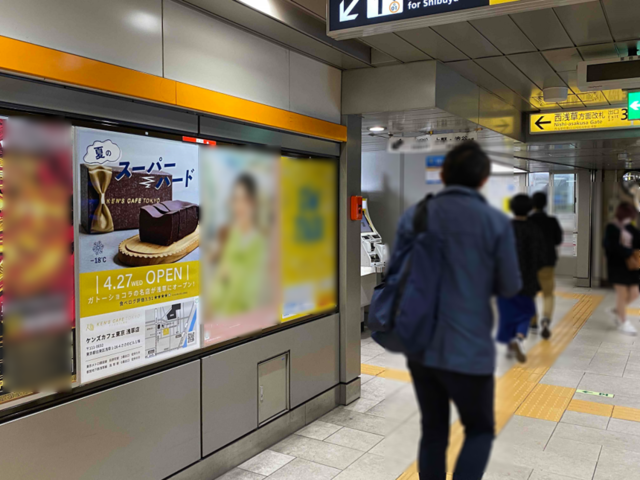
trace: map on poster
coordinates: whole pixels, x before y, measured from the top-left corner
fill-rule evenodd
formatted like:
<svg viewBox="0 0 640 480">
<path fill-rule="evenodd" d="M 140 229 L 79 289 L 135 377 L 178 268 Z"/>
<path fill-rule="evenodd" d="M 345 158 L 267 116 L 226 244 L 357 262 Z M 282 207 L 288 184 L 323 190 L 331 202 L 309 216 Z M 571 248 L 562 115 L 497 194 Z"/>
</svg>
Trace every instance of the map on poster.
<svg viewBox="0 0 640 480">
<path fill-rule="evenodd" d="M 77 260 L 79 272 L 78 281 L 80 383 L 91 382 L 200 347 L 198 314 L 200 275 L 200 254 L 198 146 L 181 142 L 93 129 L 77 128 L 75 132 L 77 234 L 78 242 Z"/>
<path fill-rule="evenodd" d="M 154 360 L 159 356 L 181 353 L 184 349 L 198 346 L 198 327 L 197 316 L 198 298 L 187 301 L 155 305 L 124 312 L 115 312 L 83 319 L 83 327 L 81 361 L 84 382 L 92 381 L 132 369 Z"/>
</svg>

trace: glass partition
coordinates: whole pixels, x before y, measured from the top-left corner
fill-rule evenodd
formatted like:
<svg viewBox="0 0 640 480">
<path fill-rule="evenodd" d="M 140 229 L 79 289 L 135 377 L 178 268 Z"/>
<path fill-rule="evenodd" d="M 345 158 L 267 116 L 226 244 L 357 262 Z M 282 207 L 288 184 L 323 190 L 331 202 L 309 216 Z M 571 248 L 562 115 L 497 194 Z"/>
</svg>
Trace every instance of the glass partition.
<svg viewBox="0 0 640 480">
<path fill-rule="evenodd" d="M 282 157 L 279 152 L 194 144 L 173 135 L 146 135 L 79 127 L 51 125 L 30 135 L 26 146 L 35 150 L 18 151 L 20 161 L 11 163 L 3 140 L 0 213 L 5 251 L 0 250 L 0 299 L 4 318 L 0 318 L 0 409 L 84 384 L 115 376 L 184 354 L 198 355 L 203 348 L 229 343 L 276 328 L 283 323 L 334 312 L 337 308 L 337 197 L 338 175 L 336 159 Z M 53 149 L 46 146 L 50 140 L 58 141 Z M 4 119 L 0 119 L 0 135 L 3 135 Z"/>
<path fill-rule="evenodd" d="M 528 175 L 528 190 L 530 194 L 541 191 L 547 194 L 548 198 L 547 212 L 557 217 L 563 229 L 563 242 L 559 248 L 559 255 L 565 257 L 573 257 L 577 256 L 577 227 L 576 196 L 576 174 L 572 173 L 562 173 L 536 172 Z"/>
</svg>

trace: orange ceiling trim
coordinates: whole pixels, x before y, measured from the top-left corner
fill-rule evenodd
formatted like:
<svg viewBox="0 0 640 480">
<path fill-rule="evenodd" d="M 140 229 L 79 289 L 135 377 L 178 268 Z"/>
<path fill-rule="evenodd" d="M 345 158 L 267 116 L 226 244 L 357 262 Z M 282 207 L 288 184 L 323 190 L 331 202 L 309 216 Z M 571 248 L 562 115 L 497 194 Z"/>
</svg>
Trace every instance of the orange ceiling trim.
<svg viewBox="0 0 640 480">
<path fill-rule="evenodd" d="M 130 69 L 9 38 L 0 36 L 0 69 L 45 80 L 182 107 L 279 129 L 340 142 L 345 142 L 347 138 L 345 126 L 321 120 L 239 98 Z"/>
<path fill-rule="evenodd" d="M 49 80 L 116 94 L 129 96 L 162 103 L 175 104 L 175 82 L 167 79 L 75 55 L 5 37 L 0 37 L 0 49 L 3 53 L 0 57 L 0 69 Z"/>
<path fill-rule="evenodd" d="M 293 131 L 313 136 L 341 142 L 346 142 L 346 127 L 341 125 L 317 119 L 239 98 L 183 83 L 176 82 L 177 104 L 182 107 L 197 110 L 235 119 L 281 129 Z"/>
</svg>

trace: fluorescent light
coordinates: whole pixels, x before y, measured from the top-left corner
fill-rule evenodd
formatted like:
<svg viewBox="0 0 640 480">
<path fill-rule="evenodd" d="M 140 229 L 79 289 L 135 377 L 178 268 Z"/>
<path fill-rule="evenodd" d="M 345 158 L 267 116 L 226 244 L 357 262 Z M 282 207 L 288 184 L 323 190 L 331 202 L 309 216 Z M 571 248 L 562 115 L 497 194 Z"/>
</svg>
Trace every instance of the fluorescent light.
<svg viewBox="0 0 640 480">
<path fill-rule="evenodd" d="M 514 174 L 527 173 L 525 170 L 511 166 L 506 165 L 498 163 L 492 162 L 491 165 L 491 174 Z"/>
<path fill-rule="evenodd" d="M 385 127 L 379 126 L 369 127 L 369 131 L 377 133 L 379 132 L 383 132 L 385 129 Z"/>
<path fill-rule="evenodd" d="M 501 164 L 491 162 L 491 173 L 494 174 L 501 174 L 514 173 L 514 167 L 511 167 Z"/>
<path fill-rule="evenodd" d="M 271 0 L 240 0 L 240 2 L 245 4 L 261 12 L 272 16 L 274 15 L 273 8 L 271 4 Z"/>
</svg>

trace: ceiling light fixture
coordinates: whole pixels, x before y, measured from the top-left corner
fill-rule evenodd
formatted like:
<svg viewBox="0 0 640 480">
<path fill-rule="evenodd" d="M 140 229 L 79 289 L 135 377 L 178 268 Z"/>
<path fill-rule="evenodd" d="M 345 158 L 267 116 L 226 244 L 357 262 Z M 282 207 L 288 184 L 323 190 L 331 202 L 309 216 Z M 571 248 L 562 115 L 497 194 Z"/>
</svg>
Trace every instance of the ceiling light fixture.
<svg viewBox="0 0 640 480">
<path fill-rule="evenodd" d="M 252 8 L 273 17 L 274 15 L 274 11 L 273 6 L 270 0 L 240 0 L 240 2 Z"/>
<path fill-rule="evenodd" d="M 373 126 L 375 127 L 370 127 L 369 130 L 371 132 L 377 133 L 385 131 L 385 127 L 379 126 Z"/>
</svg>

